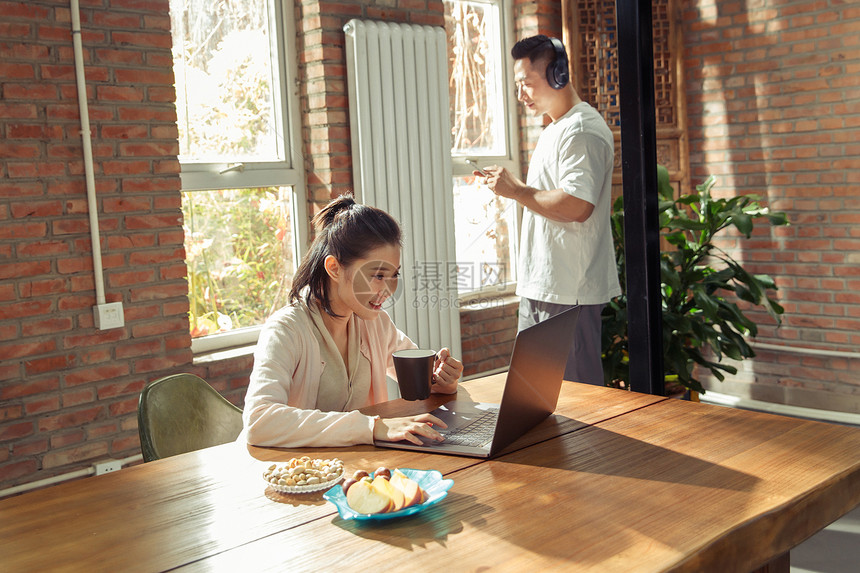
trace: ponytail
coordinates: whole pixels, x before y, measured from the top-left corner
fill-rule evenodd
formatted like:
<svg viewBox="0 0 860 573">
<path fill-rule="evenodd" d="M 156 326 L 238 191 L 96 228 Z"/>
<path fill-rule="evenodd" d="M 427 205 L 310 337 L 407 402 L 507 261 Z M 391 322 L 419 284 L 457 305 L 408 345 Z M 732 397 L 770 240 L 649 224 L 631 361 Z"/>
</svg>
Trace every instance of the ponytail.
<svg viewBox="0 0 860 573">
<path fill-rule="evenodd" d="M 331 308 L 328 277 L 324 264 L 326 257 L 331 254 L 342 266 L 348 266 L 353 262 L 364 257 L 370 251 L 381 246 L 401 243 L 401 231 L 399 225 L 390 215 L 378 208 L 356 203 L 351 194 L 344 194 L 327 204 L 311 221 L 317 232 L 309 251 L 303 259 L 294 276 L 289 300 L 293 303 L 301 299 L 302 292 L 307 288 L 305 299 L 309 306 L 315 299 L 328 315 L 337 316 Z"/>
</svg>

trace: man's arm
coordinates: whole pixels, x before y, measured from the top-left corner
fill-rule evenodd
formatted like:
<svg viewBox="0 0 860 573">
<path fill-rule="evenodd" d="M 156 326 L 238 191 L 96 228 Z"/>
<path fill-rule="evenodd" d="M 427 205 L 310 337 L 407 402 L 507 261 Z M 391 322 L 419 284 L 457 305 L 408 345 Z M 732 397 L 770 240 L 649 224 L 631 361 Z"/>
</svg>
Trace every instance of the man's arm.
<svg viewBox="0 0 860 573">
<path fill-rule="evenodd" d="M 515 200 L 525 207 L 549 219 L 561 222 L 584 222 L 589 218 L 595 208 L 593 204 L 568 194 L 560 189 L 548 190 L 541 190 L 530 187 L 510 173 L 507 169 L 495 166 L 485 168 L 487 186 L 497 195 Z"/>
</svg>

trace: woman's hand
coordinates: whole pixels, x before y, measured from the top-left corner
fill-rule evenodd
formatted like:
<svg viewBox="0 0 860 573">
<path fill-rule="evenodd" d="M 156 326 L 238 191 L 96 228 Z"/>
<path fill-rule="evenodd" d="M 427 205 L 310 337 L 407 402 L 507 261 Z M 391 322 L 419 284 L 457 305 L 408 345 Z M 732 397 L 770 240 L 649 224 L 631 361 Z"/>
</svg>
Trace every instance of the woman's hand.
<svg viewBox="0 0 860 573">
<path fill-rule="evenodd" d="M 458 381 L 464 369 L 462 362 L 451 356 L 448 348 L 443 348 L 437 353 L 434 365 L 433 376 L 432 392 L 447 394 L 452 394 L 457 391 Z"/>
<path fill-rule="evenodd" d="M 442 420 L 428 413 L 413 416 L 398 418 L 377 418 L 374 424 L 373 433 L 374 440 L 389 441 L 406 440 L 418 445 L 423 443 L 419 436 L 436 441 L 443 441 L 442 435 L 432 427 L 435 425 L 444 428 L 448 427 Z"/>
</svg>

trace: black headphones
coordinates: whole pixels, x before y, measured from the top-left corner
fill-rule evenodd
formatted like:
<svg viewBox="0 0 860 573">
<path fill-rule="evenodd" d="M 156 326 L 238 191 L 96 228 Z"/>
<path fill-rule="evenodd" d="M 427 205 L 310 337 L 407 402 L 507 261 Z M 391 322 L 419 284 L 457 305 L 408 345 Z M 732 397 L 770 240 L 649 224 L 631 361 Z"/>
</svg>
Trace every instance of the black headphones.
<svg viewBox="0 0 860 573">
<path fill-rule="evenodd" d="M 547 66 L 546 73 L 547 80 L 550 86 L 555 89 L 561 89 L 565 87 L 569 81 L 568 58 L 564 46 L 558 38 L 552 37 L 549 39 L 555 51 L 555 56 L 553 61 Z"/>
</svg>

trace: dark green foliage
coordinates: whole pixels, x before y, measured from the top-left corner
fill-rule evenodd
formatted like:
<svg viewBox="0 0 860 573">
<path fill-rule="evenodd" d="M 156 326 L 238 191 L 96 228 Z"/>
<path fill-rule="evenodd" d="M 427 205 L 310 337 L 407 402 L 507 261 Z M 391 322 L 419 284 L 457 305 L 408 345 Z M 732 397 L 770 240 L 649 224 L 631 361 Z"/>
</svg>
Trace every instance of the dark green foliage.
<svg viewBox="0 0 860 573">
<path fill-rule="evenodd" d="M 710 195 L 716 179 L 712 176 L 696 188 L 697 193 L 675 199 L 666 168 L 658 165 L 659 223 L 662 237 L 672 248 L 662 251 L 660 259 L 664 369 L 667 382 L 674 381 L 691 390 L 705 392 L 695 375 L 696 364 L 702 366 L 720 380 L 725 378 L 724 371 L 734 375 L 738 369 L 722 363 L 723 355 L 738 361 L 755 355 L 746 338 L 757 336 L 757 327 L 733 301 L 739 299 L 764 308 L 779 324 L 784 309 L 768 294 L 777 288 L 770 276 L 750 274 L 726 252 L 714 244 L 715 237 L 726 228 L 733 227 L 746 238 L 750 237 L 756 220 L 764 218 L 772 225 L 788 225 L 785 213 L 773 213 L 760 205 L 758 196 L 750 195 L 716 199 Z M 603 313 L 603 350 L 604 372 L 607 385 L 629 387 L 627 300 L 625 292 L 605 307 Z M 619 278 L 625 284 L 624 219 L 622 197 L 614 202 L 611 219 Z"/>
</svg>

